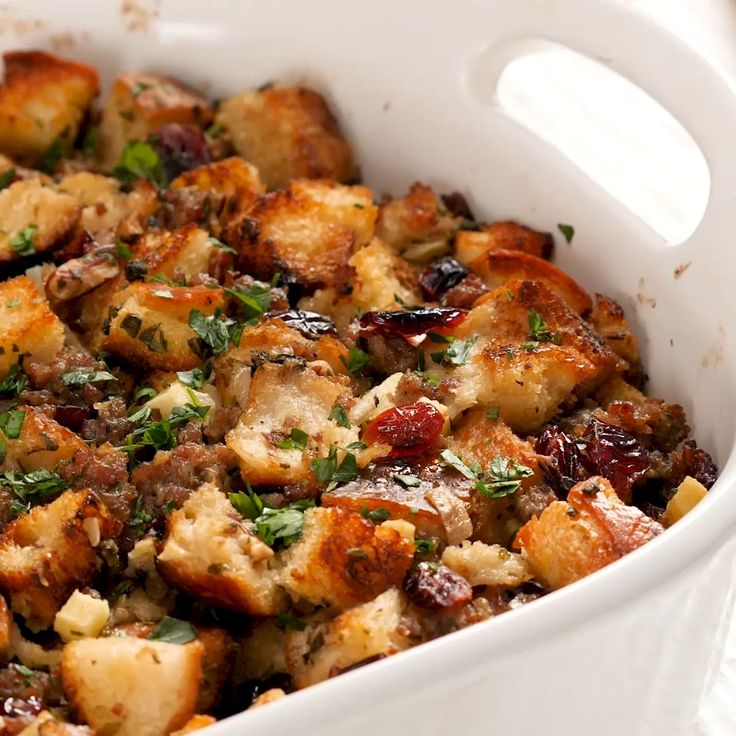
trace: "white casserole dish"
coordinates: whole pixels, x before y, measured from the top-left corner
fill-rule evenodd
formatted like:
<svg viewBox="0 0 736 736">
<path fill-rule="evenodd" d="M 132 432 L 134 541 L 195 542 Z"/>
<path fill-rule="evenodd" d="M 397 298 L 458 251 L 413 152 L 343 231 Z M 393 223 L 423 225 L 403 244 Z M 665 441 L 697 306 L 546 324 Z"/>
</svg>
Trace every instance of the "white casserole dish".
<svg viewBox="0 0 736 736">
<path fill-rule="evenodd" d="M 575 223 L 575 247 L 558 250 L 558 263 L 588 288 L 620 299 L 639 332 L 653 394 L 684 404 L 697 439 L 716 459 L 722 474 L 708 498 L 673 529 L 630 556 L 572 586 L 518 610 L 293 695 L 273 705 L 229 719 L 206 732 L 223 736 L 245 733 L 338 735 L 505 733 L 528 735 L 686 735 L 719 662 L 732 600 L 730 582 L 735 542 L 725 543 L 736 521 L 736 373 L 734 300 L 729 276 L 736 273 L 736 253 L 732 244 L 736 213 L 736 163 L 731 140 L 736 124 L 736 96 L 715 68 L 650 20 L 615 0 L 465 0 L 452 3 L 316 0 L 298 1 L 174 0 L 19 0 L 5 4 L 0 20 L 1 48 L 40 47 L 93 63 L 109 78 L 120 70 L 153 70 L 172 74 L 216 96 L 274 79 L 306 81 L 327 95 L 355 149 L 365 179 L 376 191 L 399 191 L 418 176 L 440 190 L 461 189 L 480 218 L 511 218 L 551 231 L 559 221 Z M 487 74 L 501 64 L 508 42 L 527 38 L 550 39 L 601 60 L 642 87 L 673 113 L 698 142 L 710 167 L 711 194 L 702 222 L 686 243 L 672 247 L 588 179 L 563 156 L 506 117 L 474 84 L 480 63 Z M 655 308 L 634 299 L 643 282 Z M 672 277 L 677 264 L 693 261 L 681 279 Z"/>
</svg>

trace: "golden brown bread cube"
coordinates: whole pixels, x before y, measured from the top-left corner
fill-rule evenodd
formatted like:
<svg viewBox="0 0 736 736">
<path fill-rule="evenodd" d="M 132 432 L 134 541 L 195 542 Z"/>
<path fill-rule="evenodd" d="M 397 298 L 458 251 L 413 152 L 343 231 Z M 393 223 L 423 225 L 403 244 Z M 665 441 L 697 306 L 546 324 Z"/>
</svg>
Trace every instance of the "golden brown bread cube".
<svg viewBox="0 0 736 736">
<path fill-rule="evenodd" d="M 376 236 L 400 252 L 404 251 L 413 244 L 434 241 L 448 241 L 454 231 L 460 226 L 461 219 L 453 216 L 436 193 L 429 187 L 419 182 L 415 182 L 404 197 L 392 199 L 381 205 L 376 226 Z"/>
<path fill-rule="evenodd" d="M 214 248 L 213 242 L 206 231 L 193 225 L 187 225 L 171 231 L 154 229 L 148 231 L 132 248 L 133 258 L 146 264 L 148 274 L 165 276 L 173 279 L 176 271 L 179 278 L 183 277 L 188 280 L 200 273 L 208 273 L 210 255 Z"/>
<path fill-rule="evenodd" d="M 505 422 L 516 432 L 532 432 L 551 418 L 559 405 L 573 394 L 586 394 L 594 390 L 621 368 L 620 360 L 597 335 L 556 295 L 540 281 L 514 281 L 484 296 L 451 333 L 459 341 L 475 340 L 470 347 L 464 363 L 460 365 L 437 365 L 431 355 L 446 346 L 430 340 L 426 342 L 425 362 L 432 372 L 452 381 L 448 405 L 453 415 L 476 404 L 489 407 L 498 407 Z M 538 333 L 532 334 L 531 321 L 535 324 Z"/>
<path fill-rule="evenodd" d="M 96 549 L 100 542 L 115 536 L 120 531 L 120 525 L 94 493 L 86 491 L 67 491 L 48 505 L 35 507 L 27 514 L 9 523 L 0 536 L 0 589 L 9 597 L 12 609 L 24 618 L 30 629 L 37 630 L 51 626 L 55 615 L 75 588 L 80 588 L 88 584 L 96 571 L 98 559 Z"/>
<path fill-rule="evenodd" d="M 64 345 L 64 326 L 51 310 L 47 301 L 34 282 L 26 276 L 20 276 L 0 283 L 0 378 L 4 377 L 13 366 L 17 364 L 22 355 L 38 362 L 51 361 Z"/>
<path fill-rule="evenodd" d="M 290 180 L 300 178 L 330 178 L 344 182 L 352 181 L 357 175 L 350 149 L 325 101 L 317 92 L 298 86 L 274 86 L 259 90 L 251 90 L 225 100 L 221 103 L 215 121 L 227 131 L 238 154 L 256 166 L 269 190 L 286 186 Z"/>
<path fill-rule="evenodd" d="M 252 680 L 265 679 L 274 674 L 287 672 L 285 657 L 286 629 L 278 624 L 278 619 L 262 619 L 253 623 L 246 636 L 238 642 L 237 659 L 235 669 L 239 676 L 246 680 Z"/>
<path fill-rule="evenodd" d="M 208 484 L 191 494 L 182 508 L 169 514 L 167 532 L 162 549 L 157 559 L 158 570 L 171 585 L 213 605 L 255 615 L 275 615 L 280 609 L 282 594 L 277 588 L 272 568 L 274 552 L 258 538 L 228 500 L 214 485 Z"/>
<path fill-rule="evenodd" d="M 541 281 L 553 292 L 559 296 L 576 312 L 582 315 L 588 313 L 592 306 L 592 300 L 586 291 L 566 273 L 547 261 L 519 250 L 494 249 L 476 259 L 469 264 L 470 269 L 482 279 L 486 285 L 493 289 L 515 280 Z"/>
<path fill-rule="evenodd" d="M 302 540 L 290 546 L 282 555 L 284 566 L 280 573 L 280 582 L 294 599 L 302 598 L 316 605 L 326 604 L 340 608 L 346 608 L 368 601 L 391 587 L 400 585 L 405 573 L 412 561 L 415 549 L 414 544 L 394 529 L 374 524 L 357 513 L 340 508 L 315 508 L 305 511 Z"/>
<path fill-rule="evenodd" d="M 25 256 L 48 251 L 63 243 L 71 237 L 79 221 L 82 208 L 73 197 L 44 185 L 39 179 L 29 179 L 22 181 L 18 181 L 0 191 L 0 263 L 13 261 Z"/>
<path fill-rule="evenodd" d="M 185 725 L 194 714 L 202 676 L 203 646 L 196 640 L 184 645 L 129 637 L 110 637 L 75 641 L 65 646 L 61 664 L 62 687 L 74 711 L 98 733 L 119 736 L 164 736 Z"/>
<path fill-rule="evenodd" d="M 265 363 L 255 373 L 250 383 L 247 403 L 238 423 L 227 435 L 226 444 L 238 457 L 242 478 L 255 485 L 283 485 L 302 481 L 311 484 L 315 483 L 310 467 L 311 460 L 327 456 L 331 446 L 345 447 L 358 439 L 357 427 L 345 428 L 328 418 L 335 403 L 343 403 L 352 397 L 347 377 L 320 375 L 311 369 L 298 364 Z M 279 442 L 288 438 L 293 428 L 299 428 L 309 435 L 305 449 L 283 449 L 278 447 Z"/>
<path fill-rule="evenodd" d="M 473 542 L 465 541 L 459 546 L 447 546 L 443 552 L 441 560 L 443 564 L 466 579 L 473 587 L 485 585 L 508 587 L 516 587 L 534 577 L 529 564 L 522 555 L 510 552 L 502 545 L 491 545 L 478 541 Z"/>
<path fill-rule="evenodd" d="M 286 655 L 287 666 L 297 688 L 302 688 L 327 679 L 352 666 L 373 658 L 388 656 L 409 648 L 411 643 L 401 624 L 405 604 L 398 590 L 393 587 L 368 602 L 350 609 L 333 618 L 327 614 L 319 613 L 311 617 L 303 631 L 288 631 Z"/>
<path fill-rule="evenodd" d="M 192 309 L 198 309 L 204 316 L 212 316 L 216 309 L 224 306 L 223 291 L 202 286 L 177 287 L 160 284 L 135 282 L 116 294 L 109 327 L 109 333 L 103 342 L 104 349 L 129 362 L 169 370 L 189 370 L 201 364 L 201 358 L 196 351 L 198 335 L 188 326 L 188 319 Z"/>
<path fill-rule="evenodd" d="M 515 544 L 521 548 L 528 559 L 536 578 L 552 589 L 563 587 L 602 568 L 646 543 L 663 531 L 662 526 L 635 507 L 624 505 L 609 482 L 601 477 L 594 477 L 573 486 L 568 493 L 567 502 L 557 501 L 548 506 L 538 518 L 534 518 L 522 527 L 517 536 Z"/>
<path fill-rule="evenodd" d="M 114 242 L 119 223 L 132 220 L 138 228 L 142 228 L 147 219 L 153 215 L 159 206 L 155 189 L 151 183 L 145 180 L 137 180 L 129 192 L 121 191 L 120 181 L 114 178 L 86 171 L 81 171 L 64 177 L 58 184 L 58 189 L 74 198 L 83 207 L 79 223 L 80 228 L 87 231 L 97 242 L 102 244 Z"/>
<path fill-rule="evenodd" d="M 197 730 L 204 728 L 217 722 L 215 718 L 212 716 L 200 714 L 195 714 L 186 722 L 182 728 L 172 732 L 170 736 L 184 736 Z"/>
<path fill-rule="evenodd" d="M 386 311 L 402 309 L 406 305 L 416 305 L 422 302 L 416 273 L 408 263 L 391 248 L 375 237 L 367 246 L 358 250 L 350 259 L 349 264 L 353 270 L 353 275 L 349 282 L 351 290 L 346 294 L 338 287 L 319 290 L 311 297 L 303 299 L 300 303 L 300 308 L 316 311 L 330 316 L 335 322 L 340 333 L 344 332 L 356 313 L 373 310 Z"/>
<path fill-rule="evenodd" d="M 16 51 L 4 53 L 5 73 L 4 83 L 0 88 L 0 150 L 33 165 L 57 139 L 71 145 L 76 138 L 82 119 L 99 90 L 99 77 L 95 69 L 87 65 L 71 61 L 40 51 Z"/>
<path fill-rule="evenodd" d="M 0 655 L 4 660 L 8 658 L 7 654 L 11 644 L 11 630 L 14 625 L 12 614 L 4 597 L 0 595 Z"/>
<path fill-rule="evenodd" d="M 286 189 L 266 195 L 242 218 L 233 222 L 227 231 L 226 240 L 239 252 L 239 262 L 242 269 L 262 279 L 269 280 L 277 273 L 294 277 L 306 287 L 323 287 L 345 282 L 349 275 L 348 262 L 354 251 L 369 242 L 372 236 L 378 209 L 373 205 L 371 190 L 361 186 L 344 186 L 328 180 L 298 180 L 291 183 Z"/>
<path fill-rule="evenodd" d="M 135 140 L 144 141 L 164 125 L 172 123 L 187 124 L 201 127 L 208 125 L 212 118 L 212 110 L 204 96 L 170 77 L 153 74 L 129 73 L 117 77 L 114 81 L 105 103 L 98 132 L 96 153 L 99 165 L 103 170 L 110 171 L 120 163 L 121 155 L 126 144 Z"/>
<path fill-rule="evenodd" d="M 595 294 L 596 300 L 588 319 L 594 330 L 602 336 L 612 351 L 628 362 L 630 367 L 635 368 L 641 363 L 638 345 L 638 341 L 625 317 L 622 307 L 612 299 L 601 294 Z"/>
<path fill-rule="evenodd" d="M 553 240 L 549 233 L 536 231 L 512 221 L 499 221 L 483 227 L 477 231 L 461 231 L 456 234 L 455 241 L 455 255 L 458 261 L 469 267 L 471 263 L 483 255 L 494 250 L 512 250 L 524 252 L 540 258 L 546 259 L 550 258 L 553 250 Z"/>
<path fill-rule="evenodd" d="M 5 455 L 0 466 L 3 470 L 17 470 L 28 472 L 38 469 L 54 469 L 62 462 L 70 460 L 79 450 L 85 450 L 88 446 L 78 435 L 50 418 L 39 409 L 29 406 L 19 408 L 24 415 L 18 438 L 7 437 L 7 433 L 3 438 Z"/>
<path fill-rule="evenodd" d="M 49 719 L 40 724 L 38 730 L 38 736 L 96 736 L 94 731 L 87 726 L 69 723 L 53 719 Z"/>
</svg>

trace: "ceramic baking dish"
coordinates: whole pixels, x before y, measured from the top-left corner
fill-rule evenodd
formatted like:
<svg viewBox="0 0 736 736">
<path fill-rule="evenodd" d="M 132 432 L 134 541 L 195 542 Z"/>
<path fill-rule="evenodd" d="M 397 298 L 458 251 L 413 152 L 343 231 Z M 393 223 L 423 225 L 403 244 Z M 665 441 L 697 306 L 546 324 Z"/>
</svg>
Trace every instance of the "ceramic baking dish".
<svg viewBox="0 0 736 736">
<path fill-rule="evenodd" d="M 735 543 L 727 541 L 736 521 L 736 463 L 733 452 L 736 421 L 735 302 L 731 276 L 736 274 L 736 159 L 732 139 L 736 123 L 736 96 L 715 68 L 652 21 L 614 0 L 457 0 L 451 3 L 407 1 L 274 0 L 270 3 L 230 0 L 20 0 L 3 4 L 0 26 L 1 47 L 42 47 L 96 64 L 108 79 L 119 70 L 152 70 L 174 74 L 216 96 L 272 80 L 303 81 L 326 93 L 356 151 L 365 179 L 376 191 L 399 191 L 417 176 L 440 190 L 461 189 L 481 219 L 512 217 L 544 230 L 569 221 L 577 227 L 574 247 L 559 250 L 558 263 L 591 290 L 602 291 L 623 302 L 639 333 L 653 393 L 684 404 L 699 442 L 713 454 L 723 473 L 707 499 L 677 526 L 633 554 L 586 579 L 523 608 L 295 694 L 272 705 L 216 724 L 207 734 L 317 734 L 321 736 L 480 733 L 678 736 L 692 733 L 689 727 L 718 665 L 731 606 L 731 571 Z M 710 169 L 711 193 L 701 224 L 687 241 L 673 248 L 554 149 L 508 118 L 494 102 L 492 79 L 520 40 L 552 40 L 605 63 L 650 93 L 682 123 L 700 147 Z M 673 278 L 676 266 L 692 262 L 681 278 Z"/>
</svg>

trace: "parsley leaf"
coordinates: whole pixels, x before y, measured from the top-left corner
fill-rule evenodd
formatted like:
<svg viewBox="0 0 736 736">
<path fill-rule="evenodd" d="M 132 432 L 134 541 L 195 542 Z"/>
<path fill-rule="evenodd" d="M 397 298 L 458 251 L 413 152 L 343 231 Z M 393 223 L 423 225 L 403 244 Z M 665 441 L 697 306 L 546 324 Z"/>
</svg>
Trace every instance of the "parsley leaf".
<svg viewBox="0 0 736 736">
<path fill-rule="evenodd" d="M 254 521 L 263 512 L 264 504 L 261 498 L 252 491 L 248 483 L 246 492 L 229 493 L 228 496 L 230 502 L 233 506 L 243 517 Z"/>
<path fill-rule="evenodd" d="M 142 535 L 153 518 L 143 507 L 143 498 L 140 494 L 136 500 L 132 514 L 128 523 L 128 526 L 136 538 Z"/>
<path fill-rule="evenodd" d="M 138 141 L 132 141 L 127 143 L 122 153 L 120 164 L 113 169 L 113 174 L 124 183 L 131 183 L 138 178 L 147 179 L 160 186 L 164 186 L 166 183 L 162 166 L 159 155 L 150 143 Z"/>
<path fill-rule="evenodd" d="M 552 340 L 553 336 L 544 319 L 535 310 L 530 309 L 528 313 L 528 318 L 529 334 L 530 340 L 538 342 L 548 342 Z"/>
<path fill-rule="evenodd" d="M 390 512 L 384 508 L 377 508 L 369 511 L 365 506 L 360 509 L 361 516 L 375 523 L 381 523 L 390 518 Z"/>
<path fill-rule="evenodd" d="M 485 471 L 475 462 L 469 466 L 450 450 L 443 450 L 440 454 L 440 458 L 468 479 L 474 481 L 474 488 L 490 498 L 500 498 L 511 495 L 519 489 L 523 478 L 530 477 L 533 473 L 532 469 L 510 458 L 495 457 L 491 463 L 489 469 Z"/>
<path fill-rule="evenodd" d="M 345 365 L 349 373 L 355 373 L 360 371 L 369 366 L 372 361 L 371 357 L 366 353 L 358 348 L 353 347 L 349 349 L 347 359 L 341 355 L 340 358 L 341 362 Z"/>
<path fill-rule="evenodd" d="M 557 227 L 565 239 L 568 244 L 572 241 L 575 233 L 574 227 L 568 224 L 564 224 L 560 223 Z"/>
<path fill-rule="evenodd" d="M 149 351 L 156 353 L 166 353 L 168 350 L 168 343 L 159 322 L 142 330 L 138 336 L 138 340 L 142 342 L 147 347 Z"/>
<path fill-rule="evenodd" d="M 472 480 L 476 480 L 476 473 L 472 470 L 454 453 L 450 449 L 446 449 L 440 452 L 440 457 L 444 462 L 452 467 L 468 479 Z"/>
<path fill-rule="evenodd" d="M 269 309 L 271 304 L 272 296 L 270 287 L 256 282 L 247 288 L 240 286 L 236 286 L 232 288 L 225 287 L 224 290 L 229 296 L 237 300 L 240 310 L 242 316 L 249 322 L 255 321 Z"/>
<path fill-rule="evenodd" d="M 154 630 L 148 637 L 149 640 L 154 640 L 176 644 L 185 644 L 192 641 L 197 638 L 197 633 L 194 627 L 187 621 L 181 620 L 173 617 L 165 616 Z"/>
<path fill-rule="evenodd" d="M 485 411 L 485 416 L 489 419 L 497 419 L 500 414 L 500 406 L 495 406 L 493 407 L 487 407 Z"/>
<path fill-rule="evenodd" d="M 402 485 L 406 488 L 418 487 L 422 484 L 419 478 L 411 474 L 393 474 L 393 479 Z"/>
<path fill-rule="evenodd" d="M 9 242 L 9 247 L 21 256 L 26 256 L 33 255 L 36 251 L 34 241 L 39 226 L 35 224 L 31 224 L 20 230 L 13 235 Z"/>
<path fill-rule="evenodd" d="M 78 370 L 62 374 L 61 379 L 64 386 L 68 387 L 81 386 L 87 384 L 108 381 L 117 381 L 116 377 L 107 371 L 84 371 Z"/>
<path fill-rule="evenodd" d="M 338 463 L 337 456 L 337 448 L 331 445 L 328 455 L 324 458 L 314 460 L 310 463 L 310 467 L 317 481 L 320 485 L 326 485 L 326 491 L 333 490 L 338 484 L 352 481 L 358 476 L 357 467 L 357 462 L 354 454 L 346 451 L 342 461 Z"/>
<path fill-rule="evenodd" d="M 278 449 L 295 450 L 306 450 L 309 434 L 300 428 L 292 428 L 288 439 L 280 441 L 277 445 Z"/>
<path fill-rule="evenodd" d="M 277 617 L 277 626 L 285 629 L 297 631 L 301 631 L 305 630 L 307 624 L 304 620 L 297 618 L 285 613 L 280 613 Z"/>
<path fill-rule="evenodd" d="M 16 168 L 10 168 L 0 173 L 0 190 L 7 188 L 13 181 L 16 175 Z"/>
<path fill-rule="evenodd" d="M 288 546 L 301 538 L 304 510 L 315 506 L 314 500 L 309 499 L 295 502 L 279 509 L 264 507 L 261 513 L 254 521 L 256 533 L 263 542 L 272 547 L 276 545 Z"/>
<path fill-rule="evenodd" d="M 129 417 L 129 421 L 141 422 L 141 426 L 130 433 L 121 449 L 131 452 L 141 448 L 148 447 L 158 450 L 166 450 L 176 448 L 177 440 L 174 432 L 182 427 L 190 421 L 200 421 L 205 418 L 210 406 L 194 406 L 189 403 L 183 406 L 174 408 L 168 418 L 158 421 L 150 421 L 151 407 L 145 407 Z"/>
<path fill-rule="evenodd" d="M 431 353 L 432 361 L 438 364 L 461 366 L 468 362 L 470 350 L 479 338 L 476 336 L 466 340 L 453 340 L 448 348 Z"/>
<path fill-rule="evenodd" d="M 434 540 L 424 539 L 418 539 L 414 541 L 414 542 L 417 553 L 430 554 L 435 552 L 436 548 L 436 544 Z"/>
<path fill-rule="evenodd" d="M 192 309 L 189 315 L 188 322 L 189 326 L 212 352 L 215 356 L 226 352 L 229 348 L 231 340 L 234 344 L 238 345 L 242 332 L 242 325 L 229 318 L 221 318 L 221 313 L 219 309 L 211 316 L 205 316 L 199 309 Z"/>
<path fill-rule="evenodd" d="M 195 390 L 201 389 L 211 374 L 212 368 L 212 364 L 208 361 L 201 367 L 196 367 L 189 371 L 181 371 L 177 372 L 177 378 L 185 385 Z"/>
<path fill-rule="evenodd" d="M 15 471 L 6 471 L 0 475 L 0 485 L 8 486 L 16 498 L 11 504 L 11 510 L 16 516 L 30 510 L 31 505 L 51 498 L 67 488 L 70 484 L 63 480 L 57 471 L 40 468 L 25 474 Z"/>
<path fill-rule="evenodd" d="M 50 145 L 43 155 L 38 164 L 37 168 L 43 172 L 49 174 L 53 174 L 62 158 L 67 155 L 68 146 L 62 139 L 56 138 Z"/>
<path fill-rule="evenodd" d="M 132 250 L 127 244 L 117 238 L 115 241 L 115 248 L 118 256 L 125 261 L 130 261 L 132 257 Z"/>
<path fill-rule="evenodd" d="M 94 154 L 97 142 L 98 130 L 98 126 L 92 124 L 85 133 L 81 146 L 82 153 L 86 156 L 91 156 Z"/>
<path fill-rule="evenodd" d="M 214 236 L 210 236 L 209 241 L 212 246 L 223 251 L 227 253 L 237 254 L 236 250 L 230 246 L 224 243 Z"/>
<path fill-rule="evenodd" d="M 27 384 L 27 379 L 19 364 L 15 364 L 0 382 L 0 395 L 7 397 L 16 397 L 24 390 Z"/>
<path fill-rule="evenodd" d="M 340 426 L 346 428 L 351 428 L 351 426 L 346 408 L 339 404 L 335 404 L 332 409 L 328 417 L 329 420 L 333 420 Z"/>
</svg>

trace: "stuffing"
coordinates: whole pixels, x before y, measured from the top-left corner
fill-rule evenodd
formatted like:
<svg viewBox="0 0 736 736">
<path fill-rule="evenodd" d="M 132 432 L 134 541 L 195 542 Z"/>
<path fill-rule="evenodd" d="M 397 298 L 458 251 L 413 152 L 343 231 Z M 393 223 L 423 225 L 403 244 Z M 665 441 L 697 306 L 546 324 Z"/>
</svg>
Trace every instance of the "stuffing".
<svg viewBox="0 0 736 736">
<path fill-rule="evenodd" d="M 181 509 L 172 512 L 168 518 L 167 530 L 162 549 L 157 559 L 158 570 L 172 586 L 213 605 L 255 615 L 275 615 L 278 611 L 282 596 L 275 583 L 275 574 L 271 567 L 274 555 L 272 550 L 254 534 L 223 493 L 211 484 L 206 484 L 190 495 Z"/>
<path fill-rule="evenodd" d="M 482 585 L 516 587 L 533 578 L 529 563 L 522 555 L 510 552 L 502 545 L 489 545 L 478 541 L 470 543 L 466 541 L 460 546 L 447 546 L 442 555 L 442 563 L 463 577 L 474 587 Z"/>
<path fill-rule="evenodd" d="M 64 346 L 64 328 L 62 323 L 51 310 L 48 303 L 42 293 L 33 281 L 26 276 L 20 276 L 0 283 L 0 361 L 0 377 L 4 377 L 21 358 L 41 362 L 51 361 Z"/>
<path fill-rule="evenodd" d="M 226 241 L 238 251 L 238 259 L 243 269 L 261 279 L 270 280 L 276 273 L 297 280 L 307 288 L 324 287 L 344 283 L 349 277 L 348 262 L 355 250 L 368 243 L 372 237 L 377 213 L 370 190 L 361 186 L 345 186 L 329 180 L 298 180 L 290 183 L 286 189 L 268 194 L 241 218 L 231 224 L 225 236 Z"/>
<path fill-rule="evenodd" d="M 164 736 L 185 725 L 194 714 L 200 689 L 204 648 L 197 640 L 184 645 L 140 639 L 135 637 L 111 637 L 95 639 L 85 639 L 67 644 L 64 649 L 61 665 L 61 678 L 64 691 L 74 711 L 98 733 L 120 736 Z"/>
<path fill-rule="evenodd" d="M 207 232 L 193 225 L 188 225 L 171 231 L 161 230 L 149 230 L 132 248 L 133 259 L 144 262 L 148 275 L 160 275 L 169 278 L 183 278 L 188 281 L 195 275 L 208 272 L 210 257 L 215 246 Z"/>
<path fill-rule="evenodd" d="M 103 110 L 97 138 L 97 157 L 100 168 L 109 172 L 119 163 L 126 144 L 133 141 L 143 141 L 166 124 L 172 123 L 187 124 L 201 127 L 206 125 L 212 120 L 212 111 L 207 101 L 202 95 L 169 77 L 151 74 L 123 74 L 114 80 Z"/>
<path fill-rule="evenodd" d="M 221 101 L 215 120 L 228 134 L 238 154 L 256 166 L 269 190 L 286 186 L 290 180 L 301 178 L 331 178 L 345 183 L 355 179 L 356 172 L 350 149 L 324 99 L 316 92 L 302 87 L 288 86 L 270 86 L 264 89 L 248 91 Z"/>
<path fill-rule="evenodd" d="M 47 506 L 39 506 L 7 525 L 0 536 L 0 588 L 9 598 L 13 610 L 24 618 L 28 627 L 35 630 L 51 626 L 57 613 L 74 589 L 89 583 L 97 568 L 97 548 L 100 542 L 115 536 L 119 531 L 119 526 L 96 496 L 88 491 L 67 491 Z"/>
<path fill-rule="evenodd" d="M 2 224 L 0 231 L 0 263 L 14 261 L 23 257 L 52 250 L 56 246 L 63 244 L 73 233 L 80 219 L 81 207 L 70 195 L 44 185 L 39 179 L 28 179 L 14 182 L 0 192 L 0 220 Z"/>
<path fill-rule="evenodd" d="M 300 688 L 315 684 L 354 666 L 392 655 L 409 647 L 411 642 L 401 626 L 404 603 L 398 590 L 392 587 L 370 601 L 350 609 L 333 618 L 328 618 L 323 614 L 317 614 L 310 619 L 303 631 L 287 631 L 286 665 L 296 686 Z"/>
<path fill-rule="evenodd" d="M 294 599 L 302 598 L 314 604 L 325 604 L 345 608 L 370 600 L 392 586 L 399 585 L 413 558 L 414 544 L 394 529 L 376 525 L 359 514 L 338 508 L 317 508 L 307 510 L 304 515 L 303 538 L 283 553 L 283 567 L 279 576 L 280 582 Z"/>
<path fill-rule="evenodd" d="M 640 368 L 640 357 L 638 345 L 638 341 L 625 317 L 623 310 L 620 305 L 610 298 L 600 294 L 596 294 L 596 300 L 588 319 L 593 328 L 606 342 L 612 351 L 628 363 L 632 369 Z"/>
<path fill-rule="evenodd" d="M 247 402 L 237 426 L 227 434 L 226 444 L 238 457 L 242 478 L 255 485 L 271 484 L 281 485 L 303 481 L 313 485 L 314 481 L 309 461 L 327 456 L 331 447 L 345 447 L 358 439 L 357 429 L 342 427 L 328 417 L 337 403 L 343 403 L 351 397 L 349 382 L 345 377 L 320 375 L 315 370 L 293 363 L 266 363 L 257 369 L 250 383 Z M 308 434 L 305 448 L 278 448 L 279 443 L 289 438 L 291 430 L 297 428 Z"/>
<path fill-rule="evenodd" d="M 99 76 L 95 69 L 87 65 L 67 60 L 42 51 L 14 51 L 4 53 L 5 75 L 0 91 L 0 150 L 27 163 L 35 164 L 57 140 L 69 147 L 75 141 L 83 118 L 99 90 Z"/>
<path fill-rule="evenodd" d="M 496 250 L 509 250 L 520 251 L 540 258 L 547 259 L 551 257 L 553 249 L 553 240 L 550 234 L 537 231 L 512 221 L 500 221 L 487 226 L 483 226 L 477 231 L 459 231 L 455 238 L 455 257 L 463 264 L 469 267 L 475 261 L 486 253 Z"/>
</svg>

